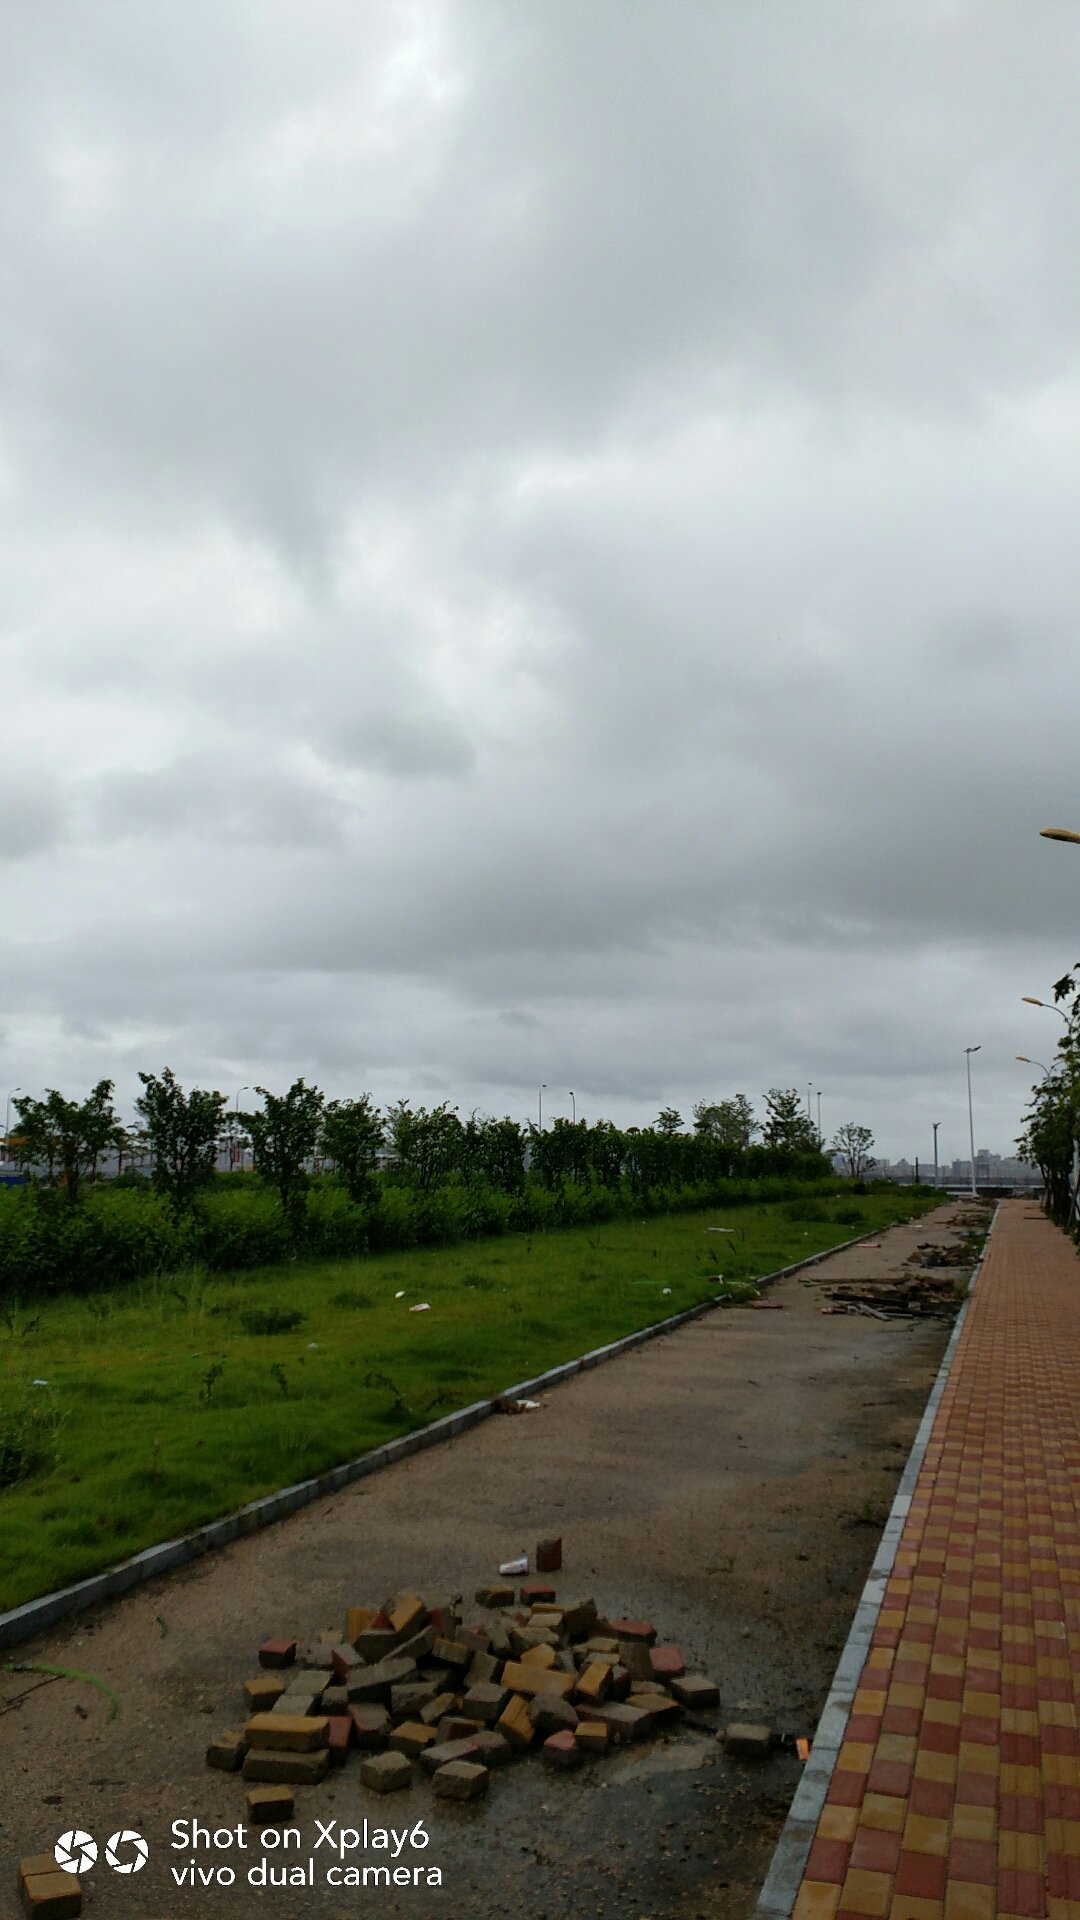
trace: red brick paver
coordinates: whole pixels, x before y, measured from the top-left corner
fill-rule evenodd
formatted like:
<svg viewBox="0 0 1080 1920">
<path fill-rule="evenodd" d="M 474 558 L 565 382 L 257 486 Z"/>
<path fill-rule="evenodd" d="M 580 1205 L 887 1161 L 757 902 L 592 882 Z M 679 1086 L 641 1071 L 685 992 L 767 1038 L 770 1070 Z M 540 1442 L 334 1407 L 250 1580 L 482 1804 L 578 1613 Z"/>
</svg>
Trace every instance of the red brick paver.
<svg viewBox="0 0 1080 1920">
<path fill-rule="evenodd" d="M 1029 1201 L 1011 1201 L 1001 1206 L 943 1394 L 792 1920 L 1080 1920 L 1080 1257 Z"/>
</svg>

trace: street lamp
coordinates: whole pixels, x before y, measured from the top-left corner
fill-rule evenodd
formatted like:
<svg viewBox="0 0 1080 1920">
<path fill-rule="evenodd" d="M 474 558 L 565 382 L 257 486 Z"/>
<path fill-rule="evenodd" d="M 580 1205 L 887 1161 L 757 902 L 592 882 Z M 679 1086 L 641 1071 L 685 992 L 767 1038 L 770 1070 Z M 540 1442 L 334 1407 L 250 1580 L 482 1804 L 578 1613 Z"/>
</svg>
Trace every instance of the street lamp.
<svg viewBox="0 0 1080 1920">
<path fill-rule="evenodd" d="M 1068 829 L 1052 827 L 1040 830 L 1040 836 L 1049 839 L 1076 844 L 1080 844 L 1080 833 Z"/>
<path fill-rule="evenodd" d="M 22 1090 L 20 1086 L 16 1086 L 9 1091 L 7 1095 L 5 1124 L 4 1145 L 5 1165 L 10 1160 L 10 1112 L 12 1096 Z"/>
<path fill-rule="evenodd" d="M 1017 1061 L 1027 1064 L 1033 1064 L 1040 1068 L 1045 1077 L 1049 1077 L 1051 1070 L 1042 1063 L 1032 1057 L 1026 1056 L 1014 1056 Z"/>
<path fill-rule="evenodd" d="M 538 1130 L 542 1134 L 543 1126 L 543 1112 L 542 1095 L 544 1090 L 546 1090 L 546 1083 L 542 1083 L 539 1089 L 538 1102 L 538 1117 L 539 1121 Z"/>
<path fill-rule="evenodd" d="M 813 1083 L 808 1083 L 807 1088 L 807 1116 L 808 1122 L 811 1121 L 811 1090 Z"/>
<path fill-rule="evenodd" d="M 935 1188 L 939 1185 L 938 1137 L 939 1122 L 932 1123 L 933 1139 L 934 1167 L 934 1182 Z"/>
<path fill-rule="evenodd" d="M 1062 1009 L 1050 1003 L 1046 1003 L 1034 996 L 1021 996 L 1022 1002 L 1034 1005 L 1056 1013 L 1068 1024 L 1068 1017 Z"/>
<path fill-rule="evenodd" d="M 817 1114 L 817 1130 L 820 1139 L 823 1139 L 821 1123 L 821 1102 L 822 1094 L 820 1089 L 816 1092 Z"/>
<path fill-rule="evenodd" d="M 572 1104 L 572 1124 L 576 1125 L 576 1102 L 574 1090 L 569 1090 L 569 1094 Z"/>
<path fill-rule="evenodd" d="M 976 1046 L 965 1048 L 967 1071 L 967 1085 L 969 1116 L 969 1138 L 971 1158 L 971 1192 L 973 1198 L 977 1196 L 973 1120 L 971 1076 L 971 1056 L 973 1052 L 981 1050 L 981 1044 Z"/>
<path fill-rule="evenodd" d="M 243 1086 L 237 1091 L 234 1101 L 234 1110 L 232 1152 L 234 1156 L 236 1149 L 236 1144 L 239 1132 L 238 1117 L 238 1111 L 239 1099 L 242 1092 L 252 1090 L 250 1086 Z M 243 1171 L 243 1153 L 241 1149 L 240 1160 L 240 1170 Z M 233 1167 L 237 1163 L 233 1159 Z"/>
</svg>

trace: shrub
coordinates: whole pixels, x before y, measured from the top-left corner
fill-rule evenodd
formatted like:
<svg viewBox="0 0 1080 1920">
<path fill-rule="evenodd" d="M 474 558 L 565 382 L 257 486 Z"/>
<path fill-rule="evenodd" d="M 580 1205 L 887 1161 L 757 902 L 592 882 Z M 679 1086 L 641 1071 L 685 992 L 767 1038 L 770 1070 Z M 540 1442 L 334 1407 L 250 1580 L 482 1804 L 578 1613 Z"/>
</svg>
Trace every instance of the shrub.
<svg viewBox="0 0 1080 1920">
<path fill-rule="evenodd" d="M 239 1315 L 240 1322 L 246 1332 L 254 1336 L 282 1334 L 293 1331 L 303 1323 L 305 1316 L 300 1310 L 292 1309 L 252 1306 L 242 1310 Z"/>
<path fill-rule="evenodd" d="M 31 1388 L 17 1388 L 9 1384 L 0 1403 L 0 1489 L 12 1486 L 50 1468 L 55 1463 L 61 1418 L 53 1402 Z"/>
</svg>

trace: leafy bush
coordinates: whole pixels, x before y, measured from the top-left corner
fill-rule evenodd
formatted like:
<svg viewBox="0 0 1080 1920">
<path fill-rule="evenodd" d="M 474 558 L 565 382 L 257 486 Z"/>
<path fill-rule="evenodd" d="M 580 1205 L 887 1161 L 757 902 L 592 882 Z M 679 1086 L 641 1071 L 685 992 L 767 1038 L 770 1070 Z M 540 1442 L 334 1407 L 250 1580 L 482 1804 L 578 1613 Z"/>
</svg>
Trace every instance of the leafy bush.
<svg viewBox="0 0 1080 1920">
<path fill-rule="evenodd" d="M 300 1310 L 253 1306 L 242 1310 L 239 1315 L 240 1323 L 248 1334 L 255 1336 L 282 1334 L 293 1331 L 303 1323 L 305 1316 Z"/>
<path fill-rule="evenodd" d="M 53 1402 L 38 1389 L 17 1387 L 9 1383 L 0 1402 L 0 1489 L 12 1486 L 50 1468 L 55 1462 L 61 1418 Z"/>
</svg>

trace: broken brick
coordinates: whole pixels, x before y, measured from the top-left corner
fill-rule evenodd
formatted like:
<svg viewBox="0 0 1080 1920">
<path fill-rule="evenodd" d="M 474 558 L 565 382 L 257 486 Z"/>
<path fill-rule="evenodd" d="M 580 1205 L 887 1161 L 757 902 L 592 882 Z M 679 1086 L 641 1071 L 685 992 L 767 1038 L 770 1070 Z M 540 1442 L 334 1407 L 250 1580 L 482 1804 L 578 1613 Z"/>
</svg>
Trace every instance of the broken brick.
<svg viewBox="0 0 1080 1920">
<path fill-rule="evenodd" d="M 509 1701 L 497 1724 L 497 1731 L 501 1733 L 513 1748 L 526 1749 L 532 1742 L 535 1736 L 535 1729 L 529 1716 L 526 1702 L 518 1695 L 513 1695 Z"/>
<path fill-rule="evenodd" d="M 81 1913 L 82 1897 L 80 1884 L 76 1877 L 58 1869 L 53 1859 L 51 1871 L 28 1875 L 20 1880 L 20 1894 L 25 1913 L 37 1920 L 72 1920 Z"/>
<path fill-rule="evenodd" d="M 573 1689 L 575 1697 L 587 1704 L 598 1704 L 606 1698 L 611 1688 L 612 1668 L 601 1662 L 593 1662 L 582 1670 Z"/>
<path fill-rule="evenodd" d="M 235 1731 L 231 1733 L 222 1734 L 212 1739 L 206 1750 L 206 1765 L 228 1772 L 235 1771 L 241 1767 L 248 1743 L 246 1735 L 243 1731 Z"/>
<path fill-rule="evenodd" d="M 678 1678 L 685 1674 L 685 1664 L 681 1650 L 676 1644 L 654 1646 L 648 1650 L 653 1674 L 663 1679 Z"/>
<path fill-rule="evenodd" d="M 626 1640 L 620 1644 L 618 1663 L 626 1668 L 633 1680 L 652 1680 L 656 1671 L 652 1663 L 652 1649 L 642 1641 Z"/>
<path fill-rule="evenodd" d="M 287 1667 L 295 1661 L 298 1643 L 294 1639 L 280 1638 L 267 1639 L 260 1647 L 258 1655 L 261 1667 L 276 1669 Z"/>
<path fill-rule="evenodd" d="M 476 1752 L 473 1740 L 469 1738 L 451 1740 L 442 1740 L 427 1747 L 419 1757 L 422 1769 L 427 1773 L 433 1774 L 442 1766 L 456 1760 L 474 1760 Z"/>
<path fill-rule="evenodd" d="M 514 1597 L 514 1587 L 502 1584 L 485 1586 L 476 1591 L 475 1598 L 477 1603 L 483 1606 L 494 1608 L 499 1608 L 512 1605 Z"/>
<path fill-rule="evenodd" d="M 553 1732 L 544 1741 L 542 1749 L 542 1757 L 549 1764 L 563 1768 L 572 1767 L 580 1763 L 582 1755 L 578 1748 L 574 1732 L 567 1730 Z"/>
<path fill-rule="evenodd" d="M 582 1638 L 589 1633 L 597 1619 L 597 1610 L 595 1602 L 591 1597 L 578 1601 L 569 1607 L 564 1607 L 564 1629 L 572 1639 Z"/>
<path fill-rule="evenodd" d="M 483 1765 L 462 1759 L 446 1763 L 436 1771 L 433 1781 L 433 1792 L 439 1797 L 457 1800 L 468 1800 L 481 1796 L 488 1790 L 489 1778 L 487 1770 Z"/>
<path fill-rule="evenodd" d="M 656 1628 L 648 1622 L 638 1620 L 620 1619 L 610 1623 L 612 1632 L 620 1641 L 627 1640 L 643 1641 L 650 1645 L 655 1642 L 657 1635 Z"/>
<path fill-rule="evenodd" d="M 333 1715 L 328 1717 L 328 1748 L 333 1764 L 342 1764 L 346 1758 L 353 1739 L 355 1725 L 347 1712 L 342 1715 Z"/>
<path fill-rule="evenodd" d="M 432 1659 L 461 1672 L 469 1666 L 476 1651 L 484 1650 L 458 1640 L 440 1639 L 435 1640 L 432 1650 Z"/>
<path fill-rule="evenodd" d="M 556 1666 L 556 1650 L 548 1641 L 538 1644 L 526 1646 L 520 1649 L 520 1657 L 522 1664 L 534 1666 L 544 1670 L 550 1670 Z"/>
<path fill-rule="evenodd" d="M 580 1721 L 575 1731 L 575 1739 L 580 1750 L 587 1752 L 604 1752 L 609 1744 L 609 1729 L 603 1722 L 590 1721 Z"/>
<path fill-rule="evenodd" d="M 403 1633 L 408 1637 L 420 1631 L 427 1622 L 427 1611 L 421 1598 L 414 1593 L 406 1593 L 396 1600 L 390 1612 L 390 1624 L 395 1631 Z"/>
<path fill-rule="evenodd" d="M 487 1767 L 498 1767 L 506 1764 L 512 1759 L 512 1750 L 505 1737 L 496 1729 L 484 1728 L 472 1737 L 472 1745 L 476 1760 Z"/>
<path fill-rule="evenodd" d="M 366 1607 L 356 1607 L 348 1609 L 344 1639 L 354 1646 L 359 1636 L 370 1627 L 377 1614 L 377 1609 Z"/>
<path fill-rule="evenodd" d="M 389 1750 L 407 1755 L 410 1759 L 418 1756 L 425 1748 L 439 1740 L 439 1735 L 435 1728 L 416 1721 L 406 1721 L 397 1726 L 390 1735 L 387 1743 Z"/>
<path fill-rule="evenodd" d="M 675 1698 L 683 1705 L 694 1708 L 702 1708 L 717 1705 L 719 1701 L 719 1687 L 702 1675 L 685 1675 L 670 1679 L 670 1689 Z"/>
<path fill-rule="evenodd" d="M 539 1541 L 536 1548 L 535 1563 L 537 1573 L 553 1573 L 559 1571 L 562 1565 L 562 1537 L 549 1536 Z"/>
<path fill-rule="evenodd" d="M 263 1673 L 244 1683 L 243 1691 L 247 1704 L 255 1711 L 266 1711 L 287 1691 L 287 1682 L 271 1673 Z"/>
<path fill-rule="evenodd" d="M 502 1678 L 503 1685 L 512 1691 L 532 1696 L 540 1692 L 562 1694 L 568 1693 L 575 1685 L 575 1675 L 555 1669 L 544 1669 L 519 1662 L 507 1661 L 504 1666 Z"/>
<path fill-rule="evenodd" d="M 246 1795 L 249 1823 L 256 1825 L 273 1825 L 292 1816 L 295 1805 L 295 1797 L 291 1789 L 285 1785 L 253 1787 Z"/>
<path fill-rule="evenodd" d="M 570 1702 L 556 1696 L 537 1695 L 528 1704 L 528 1716 L 533 1725 L 542 1736 L 564 1731 L 573 1731 L 578 1723 L 578 1713 Z"/>
<path fill-rule="evenodd" d="M 500 1716 L 507 1702 L 508 1694 L 506 1689 L 488 1682 L 482 1682 L 470 1688 L 463 1697 L 463 1712 L 489 1725 L 494 1723 Z"/>
<path fill-rule="evenodd" d="M 390 1715 L 383 1705 L 373 1702 L 350 1705 L 349 1716 L 353 1723 L 355 1743 L 361 1748 L 370 1751 L 379 1750 L 384 1746 L 390 1725 Z"/>
<path fill-rule="evenodd" d="M 348 1680 L 348 1693 L 350 1704 L 371 1700 L 389 1701 L 394 1685 L 415 1681 L 417 1676 L 416 1664 L 412 1659 L 392 1658 L 379 1662 L 368 1668 L 355 1670 Z"/>
<path fill-rule="evenodd" d="M 518 1589 L 521 1602 L 527 1606 L 539 1601 L 555 1602 L 556 1597 L 555 1589 L 546 1582 L 540 1581 L 530 1581 L 522 1584 Z"/>
<path fill-rule="evenodd" d="M 328 1719 L 324 1716 L 281 1716 L 271 1713 L 253 1715 L 244 1728 L 245 1737 L 253 1746 L 297 1752 L 311 1752 L 328 1746 Z"/>
<path fill-rule="evenodd" d="M 360 1656 L 351 1644 L 338 1642 L 331 1649 L 331 1669 L 338 1681 L 346 1684 L 349 1677 L 360 1663 Z"/>
<path fill-rule="evenodd" d="M 249 1781 L 295 1784 L 316 1784 L 324 1778 L 329 1766 L 329 1749 L 325 1744 L 319 1751 L 301 1751 L 251 1747 L 245 1757 L 242 1770 L 244 1779 Z"/>
<path fill-rule="evenodd" d="M 610 1704 L 594 1710 L 591 1716 L 594 1720 L 603 1722 L 608 1728 L 610 1741 L 614 1744 L 625 1744 L 647 1732 L 649 1728 L 649 1716 L 640 1710 L 625 1704 Z"/>
<path fill-rule="evenodd" d="M 398 1752 L 387 1751 L 364 1758 L 359 1772 L 361 1783 L 377 1793 L 386 1793 L 410 1787 L 412 1780 L 412 1768 L 407 1756 Z"/>
</svg>

